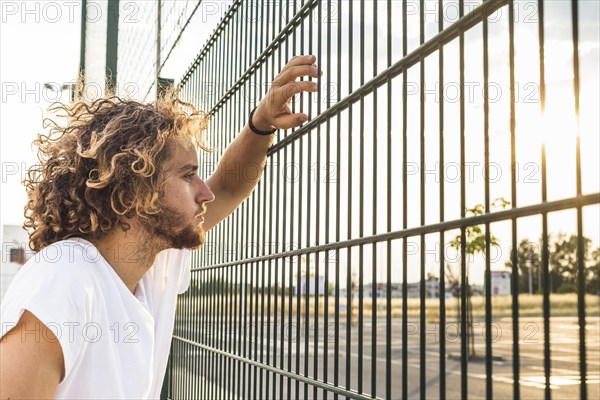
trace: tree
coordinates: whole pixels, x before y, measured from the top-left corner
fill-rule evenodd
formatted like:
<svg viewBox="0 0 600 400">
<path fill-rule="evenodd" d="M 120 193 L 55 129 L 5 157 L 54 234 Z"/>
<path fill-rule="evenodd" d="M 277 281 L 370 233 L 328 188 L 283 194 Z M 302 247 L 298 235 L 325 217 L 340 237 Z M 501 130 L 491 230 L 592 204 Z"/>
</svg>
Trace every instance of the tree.
<svg viewBox="0 0 600 400">
<path fill-rule="evenodd" d="M 578 283 L 578 267 L 577 252 L 578 244 L 577 235 L 568 235 L 561 232 L 556 235 L 548 235 L 548 270 L 549 275 L 548 283 L 550 292 L 560 292 L 565 293 L 577 291 Z M 524 239 L 519 244 L 517 251 L 517 261 L 519 268 L 519 284 L 521 293 L 528 292 L 531 278 L 532 286 L 537 288 L 538 292 L 542 292 L 541 282 L 542 266 L 541 254 L 542 240 L 538 242 L 532 242 L 528 239 Z M 586 293 L 598 293 L 600 286 L 599 272 L 600 268 L 600 248 L 591 251 L 592 241 L 584 236 L 584 263 L 586 267 Z M 512 260 L 507 260 L 505 264 L 508 270 L 512 270 Z"/>
<path fill-rule="evenodd" d="M 486 247 L 486 237 L 482 230 L 479 226 L 469 226 L 465 228 L 465 253 L 470 256 L 465 259 L 466 277 L 465 285 L 467 300 L 467 309 L 466 316 L 461 316 L 460 302 L 457 302 L 458 307 L 458 311 L 457 315 L 461 318 L 466 318 L 468 329 L 467 335 L 469 340 L 468 353 L 468 357 L 475 356 L 472 303 L 471 299 L 473 292 L 472 288 L 469 282 L 469 260 L 476 254 L 481 253 L 485 253 Z M 451 266 L 448 263 L 446 267 L 448 278 L 448 282 L 453 293 L 459 298 L 462 284 L 459 277 L 453 273 Z M 472 216 L 483 215 L 485 212 L 485 206 L 478 204 L 471 208 L 466 210 L 466 216 Z M 492 203 L 492 208 L 506 208 L 510 203 L 501 197 L 494 200 Z M 450 241 L 450 246 L 460 252 L 462 239 L 460 234 Z M 499 246 L 499 242 L 495 236 L 490 235 L 490 246 Z"/>
<path fill-rule="evenodd" d="M 600 295 L 600 247 L 599 247 L 592 251 L 591 258 L 591 264 L 587 270 L 588 274 L 586 281 L 587 283 L 586 288 L 586 292 Z"/>
<path fill-rule="evenodd" d="M 517 261 L 519 272 L 519 293 L 528 293 L 541 292 L 541 245 L 528 239 L 524 239 L 518 244 L 517 251 Z M 512 259 L 508 259 L 505 263 L 507 270 L 512 271 Z"/>
</svg>

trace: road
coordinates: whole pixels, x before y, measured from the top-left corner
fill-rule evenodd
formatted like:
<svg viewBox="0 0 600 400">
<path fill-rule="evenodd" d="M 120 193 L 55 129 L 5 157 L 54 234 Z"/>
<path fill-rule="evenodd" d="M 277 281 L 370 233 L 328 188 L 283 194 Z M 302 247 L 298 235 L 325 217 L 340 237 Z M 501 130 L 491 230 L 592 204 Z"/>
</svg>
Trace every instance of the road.
<svg viewBox="0 0 600 400">
<path fill-rule="evenodd" d="M 173 368 L 179 384 L 174 397 L 202 397 L 197 393 L 205 393 L 205 397 L 215 398 L 220 387 L 222 397 L 262 398 L 298 398 L 315 398 L 313 385 L 300 383 L 260 369 L 228 360 L 185 343 L 179 350 L 182 362 Z M 351 338 L 350 355 L 348 360 L 346 349 L 346 324 L 342 320 L 339 329 L 339 353 L 335 354 L 335 330 L 330 317 L 327 339 L 327 382 L 334 384 L 334 362 L 337 357 L 339 363 L 338 384 L 346 388 L 346 369 L 349 364 L 351 389 L 358 390 L 360 383 L 363 393 L 371 395 L 373 355 L 371 345 L 372 324 L 370 318 L 363 321 L 363 346 L 361 355 L 358 343 L 358 325 L 352 325 L 350 329 Z M 554 317 L 550 321 L 551 367 L 552 399 L 579 399 L 579 329 L 576 317 Z M 440 398 L 439 388 L 440 376 L 439 324 L 430 323 L 426 326 L 425 365 L 420 362 L 420 333 L 418 320 L 410 320 L 408 326 L 408 394 L 411 399 L 420 397 L 420 372 L 423 367 L 426 372 L 425 389 L 427 399 Z M 543 321 L 538 318 L 521 318 L 519 325 L 520 393 L 522 399 L 541 399 L 544 392 Z M 494 399 L 513 399 L 513 341 L 512 320 L 508 319 L 493 320 L 492 351 L 494 356 L 492 381 Z M 287 370 L 290 362 L 292 372 L 305 376 L 314 377 L 314 332 L 312 319 L 308 328 L 308 353 L 305 347 L 306 324 L 300 328 L 299 356 L 297 360 L 296 325 L 286 326 L 283 344 L 284 356 L 283 368 Z M 271 322 L 270 345 L 267 338 L 266 316 L 263 332 L 247 325 L 246 336 L 253 339 L 246 341 L 246 354 L 243 350 L 244 342 L 234 341 L 243 347 L 241 355 L 257 360 L 266 360 L 268 343 L 270 364 L 280 368 L 281 342 L 281 325 L 277 327 L 277 342 L 273 343 L 273 326 Z M 588 317 L 586 335 L 588 398 L 600 398 L 600 317 Z M 460 340 L 454 323 L 448 323 L 446 331 L 446 399 L 459 399 L 461 392 Z M 468 397 L 475 399 L 485 398 L 486 390 L 484 323 L 474 324 L 475 340 L 475 353 L 480 356 L 469 362 L 467 375 Z M 391 399 L 402 398 L 402 351 L 401 318 L 393 318 L 392 323 L 391 360 Z M 376 325 L 375 374 L 375 394 L 380 398 L 385 398 L 386 362 L 385 319 L 380 319 Z M 230 343 L 227 339 L 229 331 L 224 321 L 212 321 L 204 333 L 208 344 L 215 347 L 221 342 L 227 351 Z M 317 352 L 319 380 L 324 380 L 325 344 L 321 317 Z M 194 341 L 195 328 L 190 324 L 185 332 L 175 332 Z M 333 398 L 333 394 L 317 389 L 316 398 Z M 308 370 L 305 372 L 305 356 L 308 354 Z M 362 359 L 362 374 L 359 375 L 359 359 Z M 239 328 L 236 324 L 232 334 L 238 335 Z M 225 394 L 226 389 L 233 389 L 233 394 Z M 273 362 L 274 348 L 277 356 Z M 287 349 L 291 342 L 291 354 Z M 296 369 L 298 360 L 300 368 Z"/>
</svg>

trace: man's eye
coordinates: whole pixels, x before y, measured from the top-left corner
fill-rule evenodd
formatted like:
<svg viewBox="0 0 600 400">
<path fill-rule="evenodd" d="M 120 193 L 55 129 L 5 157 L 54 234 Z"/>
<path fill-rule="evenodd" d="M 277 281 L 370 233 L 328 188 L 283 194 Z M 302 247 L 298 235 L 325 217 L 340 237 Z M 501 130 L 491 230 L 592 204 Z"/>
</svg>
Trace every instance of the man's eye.
<svg viewBox="0 0 600 400">
<path fill-rule="evenodd" d="M 191 172 L 185 175 L 184 176 L 185 179 L 190 180 L 195 176 L 195 173 Z"/>
</svg>

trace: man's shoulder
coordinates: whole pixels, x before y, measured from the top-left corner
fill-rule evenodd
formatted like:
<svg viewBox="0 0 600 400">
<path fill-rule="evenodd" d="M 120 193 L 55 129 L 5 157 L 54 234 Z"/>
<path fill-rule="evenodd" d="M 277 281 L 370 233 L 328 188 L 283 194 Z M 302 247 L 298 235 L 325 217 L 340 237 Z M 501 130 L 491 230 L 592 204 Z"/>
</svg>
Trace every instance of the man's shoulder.
<svg viewBox="0 0 600 400">
<path fill-rule="evenodd" d="M 79 238 L 73 238 L 56 242 L 47 246 L 31 257 L 22 267 L 22 272 L 36 275 L 41 274 L 64 275 L 65 278 L 82 279 L 90 275 L 92 271 L 91 266 L 99 262 L 101 257 L 98 251 L 91 243 Z"/>
</svg>

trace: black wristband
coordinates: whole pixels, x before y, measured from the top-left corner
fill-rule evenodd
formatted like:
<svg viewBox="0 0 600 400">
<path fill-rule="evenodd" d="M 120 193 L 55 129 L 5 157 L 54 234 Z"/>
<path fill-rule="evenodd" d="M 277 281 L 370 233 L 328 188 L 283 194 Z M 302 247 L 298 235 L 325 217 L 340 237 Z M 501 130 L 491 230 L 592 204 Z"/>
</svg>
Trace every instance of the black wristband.
<svg viewBox="0 0 600 400">
<path fill-rule="evenodd" d="M 269 135 L 273 134 L 277 130 L 276 128 L 268 131 L 263 131 L 259 130 L 253 125 L 252 120 L 256 107 L 250 112 L 248 123 L 249 128 L 256 134 L 261 135 Z"/>
</svg>

